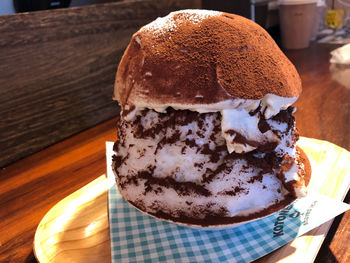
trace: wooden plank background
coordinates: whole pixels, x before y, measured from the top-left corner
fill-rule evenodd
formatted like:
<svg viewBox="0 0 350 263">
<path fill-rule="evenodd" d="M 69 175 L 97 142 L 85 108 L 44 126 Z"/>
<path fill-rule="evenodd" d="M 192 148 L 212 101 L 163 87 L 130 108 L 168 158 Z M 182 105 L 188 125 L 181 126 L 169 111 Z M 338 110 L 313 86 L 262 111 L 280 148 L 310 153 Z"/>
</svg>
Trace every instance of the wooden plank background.
<svg viewBox="0 0 350 263">
<path fill-rule="evenodd" d="M 166 1 L 148 1 L 132 1 L 93 5 L 89 6 L 0 16 L 0 168 L 4 166 L 92 126 L 115 116 L 120 112 L 116 102 L 112 101 L 112 94 L 114 78 L 118 63 L 131 36 L 135 32 L 143 25 L 174 10 L 189 8 L 200 8 L 200 0 L 172 0 Z"/>
</svg>

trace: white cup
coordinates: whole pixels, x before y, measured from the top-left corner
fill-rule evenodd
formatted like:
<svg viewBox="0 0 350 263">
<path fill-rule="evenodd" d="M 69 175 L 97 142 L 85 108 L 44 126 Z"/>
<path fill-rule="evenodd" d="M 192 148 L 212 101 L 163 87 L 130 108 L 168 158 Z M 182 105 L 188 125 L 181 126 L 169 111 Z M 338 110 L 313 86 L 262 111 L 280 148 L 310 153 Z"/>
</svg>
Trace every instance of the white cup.
<svg viewBox="0 0 350 263">
<path fill-rule="evenodd" d="M 309 45 L 317 9 L 316 8 L 317 0 L 280 0 L 279 5 L 280 25 L 282 41 L 282 46 L 286 49 L 300 49 L 308 47 Z"/>
</svg>

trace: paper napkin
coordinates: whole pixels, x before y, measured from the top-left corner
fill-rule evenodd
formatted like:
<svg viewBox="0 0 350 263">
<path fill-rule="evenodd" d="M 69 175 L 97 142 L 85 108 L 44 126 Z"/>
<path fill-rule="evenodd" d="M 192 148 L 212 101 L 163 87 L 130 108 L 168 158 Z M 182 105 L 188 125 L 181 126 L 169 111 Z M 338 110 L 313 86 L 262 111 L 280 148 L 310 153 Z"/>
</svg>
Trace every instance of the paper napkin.
<svg viewBox="0 0 350 263">
<path fill-rule="evenodd" d="M 350 64 L 350 44 L 347 44 L 330 52 L 331 56 L 330 61 L 331 63 L 342 64 Z"/>
</svg>

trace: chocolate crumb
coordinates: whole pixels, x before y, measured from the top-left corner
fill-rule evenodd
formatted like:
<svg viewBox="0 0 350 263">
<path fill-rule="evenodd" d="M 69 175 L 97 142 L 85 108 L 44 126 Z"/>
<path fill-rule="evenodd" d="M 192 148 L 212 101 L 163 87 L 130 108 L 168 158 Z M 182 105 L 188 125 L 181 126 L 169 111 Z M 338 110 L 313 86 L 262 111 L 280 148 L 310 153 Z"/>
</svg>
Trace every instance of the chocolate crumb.
<svg viewBox="0 0 350 263">
<path fill-rule="evenodd" d="M 264 134 L 266 132 L 271 129 L 270 125 L 269 125 L 264 116 L 260 113 L 260 119 L 258 123 L 258 127 L 260 131 L 260 132 Z"/>
<path fill-rule="evenodd" d="M 263 178 L 263 173 L 261 172 L 258 173 L 260 174 L 251 177 L 247 182 L 250 183 L 254 183 L 256 181 L 262 182 Z"/>
<path fill-rule="evenodd" d="M 238 186 L 236 186 L 233 190 L 229 190 L 221 192 L 218 194 L 223 195 L 235 196 L 239 193 L 245 189 Z"/>
</svg>

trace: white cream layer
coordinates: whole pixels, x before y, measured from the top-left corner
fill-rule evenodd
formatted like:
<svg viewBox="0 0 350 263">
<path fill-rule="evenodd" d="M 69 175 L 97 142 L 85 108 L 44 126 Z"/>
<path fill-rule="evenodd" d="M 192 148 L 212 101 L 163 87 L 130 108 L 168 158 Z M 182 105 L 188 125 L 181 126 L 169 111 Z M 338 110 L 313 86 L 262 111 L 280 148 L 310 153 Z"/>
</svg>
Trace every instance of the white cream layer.
<svg viewBox="0 0 350 263">
<path fill-rule="evenodd" d="M 222 129 L 222 134 L 226 141 L 227 147 L 229 152 L 245 153 L 257 149 L 247 144 L 232 143 L 234 137 L 225 132 L 231 130 L 238 132 L 243 136 L 249 140 L 253 140 L 261 143 L 269 141 L 278 141 L 278 138 L 270 131 L 262 134 L 258 128 L 259 117 L 258 114 L 250 117 L 249 112 L 253 111 L 261 106 L 260 110 L 264 115 L 267 120 L 278 114 L 282 110 L 286 109 L 296 101 L 298 97 L 287 98 L 271 94 L 267 94 L 261 100 L 239 99 L 226 100 L 218 103 L 208 104 L 183 104 L 179 103 L 163 104 L 148 102 L 147 103 L 143 100 L 139 100 L 130 102 L 136 107 L 124 117 L 127 120 L 131 120 L 145 108 L 152 109 L 158 112 L 166 112 L 166 108 L 171 107 L 177 110 L 189 110 L 201 113 L 214 112 L 220 112 L 222 116 L 222 121 L 221 125 Z M 126 104 L 125 110 L 129 111 L 130 107 Z"/>
</svg>

